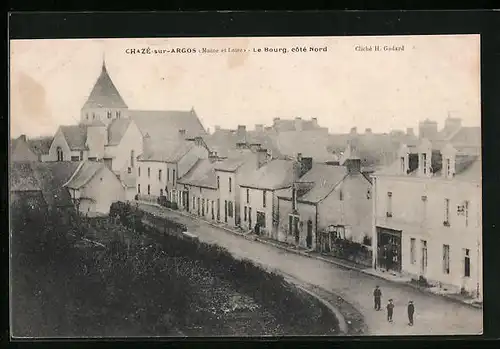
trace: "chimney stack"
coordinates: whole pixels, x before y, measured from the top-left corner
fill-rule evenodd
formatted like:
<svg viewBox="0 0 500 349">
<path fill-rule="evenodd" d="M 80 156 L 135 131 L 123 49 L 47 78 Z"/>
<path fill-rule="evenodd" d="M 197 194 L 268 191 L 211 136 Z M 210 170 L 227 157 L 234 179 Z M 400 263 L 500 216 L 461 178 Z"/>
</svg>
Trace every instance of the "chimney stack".
<svg viewBox="0 0 500 349">
<path fill-rule="evenodd" d="M 361 159 L 360 159 L 356 157 L 352 157 L 345 160 L 344 166 L 346 166 L 349 174 L 359 172 L 361 171 Z"/>
<path fill-rule="evenodd" d="M 256 150 L 257 160 L 257 169 L 261 168 L 267 161 L 268 159 L 267 149 L 262 148 L 259 146 L 260 147 Z"/>
<path fill-rule="evenodd" d="M 215 131 L 220 131 L 221 128 L 220 125 L 215 125 L 214 128 Z"/>
<path fill-rule="evenodd" d="M 21 136 L 19 137 L 22 141 L 27 142 L 27 138 L 25 134 L 21 134 L 23 135 L 19 135 Z"/>
<path fill-rule="evenodd" d="M 302 121 L 301 117 L 296 117 L 294 121 L 294 127 L 296 131 L 302 131 Z"/>
<path fill-rule="evenodd" d="M 263 124 L 255 124 L 255 131 L 259 132 L 263 132 L 264 130 L 264 128 Z"/>
<path fill-rule="evenodd" d="M 407 128 L 407 133 L 406 131 L 407 136 L 415 136 L 414 131 L 414 129 L 412 128 Z"/>
<path fill-rule="evenodd" d="M 350 131 L 350 134 L 353 135 L 357 134 L 357 127 L 352 127 Z"/>
<path fill-rule="evenodd" d="M 372 129 L 370 128 L 366 128 L 365 130 L 365 134 L 372 134 Z"/>
<path fill-rule="evenodd" d="M 314 118 L 311 118 L 311 121 L 314 128 L 317 128 L 318 126 L 318 121 L 316 117 L 312 117 Z"/>
<path fill-rule="evenodd" d="M 237 130 L 236 137 L 237 135 L 237 144 L 245 144 L 247 143 L 246 126 L 244 125 L 238 125 Z"/>
</svg>

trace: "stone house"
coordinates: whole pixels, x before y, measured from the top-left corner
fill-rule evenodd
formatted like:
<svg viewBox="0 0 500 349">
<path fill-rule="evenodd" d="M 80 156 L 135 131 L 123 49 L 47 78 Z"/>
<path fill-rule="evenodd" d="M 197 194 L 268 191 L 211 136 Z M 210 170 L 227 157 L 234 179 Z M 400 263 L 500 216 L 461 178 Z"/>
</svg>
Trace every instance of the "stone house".
<svg viewBox="0 0 500 349">
<path fill-rule="evenodd" d="M 463 291 L 482 299 L 482 198 L 481 159 L 480 155 L 459 151 L 449 143 L 440 149 L 435 149 L 435 143 L 423 138 L 416 147 L 401 146 L 398 160 L 390 166 L 374 174 L 373 205 L 373 268 L 388 270 L 410 276 L 416 279 L 423 278 L 429 282 L 457 292 Z"/>
</svg>

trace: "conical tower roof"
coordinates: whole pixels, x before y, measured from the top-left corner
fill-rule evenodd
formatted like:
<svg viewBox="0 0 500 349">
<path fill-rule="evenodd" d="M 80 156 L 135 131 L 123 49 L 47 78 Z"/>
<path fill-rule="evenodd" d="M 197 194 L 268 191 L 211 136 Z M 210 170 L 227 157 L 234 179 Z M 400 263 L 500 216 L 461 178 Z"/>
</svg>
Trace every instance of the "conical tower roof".
<svg viewBox="0 0 500 349">
<path fill-rule="evenodd" d="M 111 79 L 107 71 L 106 66 L 104 60 L 101 73 L 96 82 L 83 108 L 127 108 L 126 104 L 120 95 L 117 89 Z"/>
</svg>

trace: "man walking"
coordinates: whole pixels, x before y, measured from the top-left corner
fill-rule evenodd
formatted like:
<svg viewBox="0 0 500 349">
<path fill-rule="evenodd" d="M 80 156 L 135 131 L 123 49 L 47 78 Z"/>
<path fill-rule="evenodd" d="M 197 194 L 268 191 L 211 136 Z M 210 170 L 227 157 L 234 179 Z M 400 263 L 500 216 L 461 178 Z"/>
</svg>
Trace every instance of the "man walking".
<svg viewBox="0 0 500 349">
<path fill-rule="evenodd" d="M 373 290 L 374 302 L 374 307 L 376 311 L 379 311 L 381 308 L 381 299 L 382 293 L 378 285 L 377 285 L 374 291 Z"/>
<path fill-rule="evenodd" d="M 392 298 L 391 300 L 390 298 L 386 307 L 387 309 L 387 320 L 392 323 L 393 321 L 393 314 L 394 306 Z"/>
<path fill-rule="evenodd" d="M 409 326 L 413 326 L 414 320 L 414 311 L 415 311 L 413 302 L 411 299 L 408 304 L 407 310 L 408 312 Z"/>
</svg>

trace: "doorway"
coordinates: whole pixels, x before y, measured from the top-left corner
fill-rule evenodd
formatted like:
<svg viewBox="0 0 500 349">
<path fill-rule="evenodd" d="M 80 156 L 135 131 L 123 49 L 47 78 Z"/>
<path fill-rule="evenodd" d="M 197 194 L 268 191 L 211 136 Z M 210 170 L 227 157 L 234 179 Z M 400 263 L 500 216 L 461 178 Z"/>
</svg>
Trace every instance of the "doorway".
<svg viewBox="0 0 500 349">
<path fill-rule="evenodd" d="M 313 230 L 313 224 L 311 220 L 309 219 L 307 223 L 307 231 L 306 242 L 307 248 L 311 248 L 312 246 L 312 242 L 313 238 L 312 234 Z"/>
<path fill-rule="evenodd" d="M 386 228 L 377 227 L 377 235 L 378 239 L 377 248 L 377 262 L 378 266 L 384 269 L 399 272 L 401 272 L 402 265 L 401 262 L 401 238 L 403 232 Z"/>
<path fill-rule="evenodd" d="M 425 240 L 421 240 L 421 269 L 421 275 L 424 276 L 426 275 L 428 258 L 427 243 L 427 241 Z"/>
<path fill-rule="evenodd" d="M 249 229 L 250 231 L 253 227 L 252 226 L 252 211 L 251 207 L 248 207 L 248 215 Z"/>
</svg>

